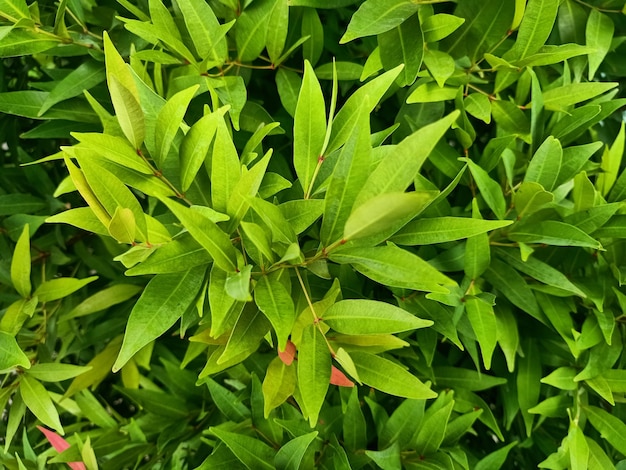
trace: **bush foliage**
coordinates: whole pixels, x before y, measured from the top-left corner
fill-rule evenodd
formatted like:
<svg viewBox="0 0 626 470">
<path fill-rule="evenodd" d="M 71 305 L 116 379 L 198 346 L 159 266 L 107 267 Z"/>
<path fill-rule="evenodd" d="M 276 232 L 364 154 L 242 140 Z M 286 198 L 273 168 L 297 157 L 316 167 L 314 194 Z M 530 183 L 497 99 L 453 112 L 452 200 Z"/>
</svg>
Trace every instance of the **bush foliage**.
<svg viewBox="0 0 626 470">
<path fill-rule="evenodd" d="M 625 132 L 619 83 L 625 75 L 626 27 L 622 0 L 364 0 L 38 0 L 0 0 L 0 141 L 3 153 L 0 193 L 0 338 L 2 466 L 11 469 L 52 468 L 232 469 L 496 469 L 501 468 L 596 469 L 626 468 L 624 323 L 626 306 L 626 207 Z"/>
</svg>

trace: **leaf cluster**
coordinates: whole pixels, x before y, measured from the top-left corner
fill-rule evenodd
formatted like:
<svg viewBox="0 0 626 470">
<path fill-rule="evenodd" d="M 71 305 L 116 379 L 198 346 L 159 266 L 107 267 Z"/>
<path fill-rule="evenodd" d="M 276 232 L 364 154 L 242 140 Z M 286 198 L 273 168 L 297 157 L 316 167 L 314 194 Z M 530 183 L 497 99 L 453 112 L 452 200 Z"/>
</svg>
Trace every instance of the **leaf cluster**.
<svg viewBox="0 0 626 470">
<path fill-rule="evenodd" d="M 618 469 L 626 457 L 624 325 L 626 306 L 626 179 L 621 87 L 626 31 L 623 3 L 617 0 L 440 1 L 378 0 L 186 0 L 48 1 L 0 0 L 0 139 L 4 151 L 0 188 L 0 371 L 0 407 L 7 412 L 0 463 L 12 470 L 67 463 L 71 468 L 272 468 L 495 469 L 499 468 Z"/>
</svg>

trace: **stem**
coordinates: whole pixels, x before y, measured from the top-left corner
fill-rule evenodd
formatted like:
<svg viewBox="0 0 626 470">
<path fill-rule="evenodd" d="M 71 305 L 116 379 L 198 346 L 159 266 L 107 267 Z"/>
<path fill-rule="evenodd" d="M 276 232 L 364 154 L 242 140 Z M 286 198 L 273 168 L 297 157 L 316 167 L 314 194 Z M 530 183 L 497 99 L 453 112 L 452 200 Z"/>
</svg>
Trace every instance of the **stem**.
<svg viewBox="0 0 626 470">
<path fill-rule="evenodd" d="M 307 290 L 302 278 L 297 267 L 296 266 L 295 270 L 300 284 L 308 304 L 314 318 L 314 324 L 324 339 L 332 357 L 335 357 L 336 354 L 320 325 L 320 317 L 318 317 L 314 309 L 313 304 Z"/>
<path fill-rule="evenodd" d="M 601 8 L 587 3 L 581 0 L 574 0 L 578 3 L 587 7 L 591 9 L 594 9 L 600 12 L 611 13 L 622 13 L 622 11 L 620 10 L 614 10 Z"/>
</svg>

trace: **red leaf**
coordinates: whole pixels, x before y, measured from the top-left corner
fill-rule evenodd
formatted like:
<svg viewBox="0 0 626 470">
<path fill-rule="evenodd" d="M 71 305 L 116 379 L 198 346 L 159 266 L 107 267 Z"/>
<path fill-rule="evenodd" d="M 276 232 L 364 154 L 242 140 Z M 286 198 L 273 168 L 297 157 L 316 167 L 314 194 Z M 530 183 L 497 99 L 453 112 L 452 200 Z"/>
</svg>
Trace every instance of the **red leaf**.
<svg viewBox="0 0 626 470">
<path fill-rule="evenodd" d="M 296 349 L 295 344 L 288 340 L 284 351 L 278 351 L 278 354 L 283 363 L 288 366 L 292 364 L 295 357 Z"/>
<path fill-rule="evenodd" d="M 44 434 L 46 438 L 56 451 L 60 453 L 69 448 L 70 444 L 62 437 L 56 433 L 45 428 L 41 426 L 36 427 Z M 68 462 L 67 464 L 71 469 L 76 470 L 86 470 L 86 466 L 81 462 Z"/>
<path fill-rule="evenodd" d="M 347 378 L 346 375 L 334 366 L 332 366 L 331 371 L 330 384 L 346 387 L 354 387 L 354 382 Z"/>
</svg>

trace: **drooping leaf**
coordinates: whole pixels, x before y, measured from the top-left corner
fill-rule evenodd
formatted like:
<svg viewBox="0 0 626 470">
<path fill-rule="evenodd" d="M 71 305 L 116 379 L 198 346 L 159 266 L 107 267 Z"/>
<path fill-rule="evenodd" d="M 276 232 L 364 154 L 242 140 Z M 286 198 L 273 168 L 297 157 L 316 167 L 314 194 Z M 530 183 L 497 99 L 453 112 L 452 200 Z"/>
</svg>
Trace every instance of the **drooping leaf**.
<svg viewBox="0 0 626 470">
<path fill-rule="evenodd" d="M 513 223 L 512 221 L 494 221 L 470 218 L 452 217 L 444 217 L 422 218 L 410 222 L 397 232 L 391 239 L 396 244 L 414 246 L 448 242 L 462 239 L 490 231 L 505 227 Z"/>
<path fill-rule="evenodd" d="M 259 308 L 265 315 L 268 319 L 276 332 L 278 339 L 278 346 L 280 350 L 284 350 L 295 319 L 295 312 L 292 297 L 280 280 L 280 272 L 277 274 L 262 276 L 257 283 L 254 290 L 255 300 Z"/>
<path fill-rule="evenodd" d="M 366 0 L 353 15 L 345 33 L 340 40 L 341 44 L 346 43 L 360 37 L 383 33 L 399 25 L 417 12 L 418 4 L 404 0 Z"/>
<path fill-rule="evenodd" d="M 122 347 L 113 367 L 113 371 L 118 371 L 143 347 L 164 333 L 185 313 L 196 297 L 204 279 L 205 267 L 201 266 L 189 270 L 181 274 L 163 274 L 157 275 L 151 280 L 133 308 L 128 321 Z"/>
<path fill-rule="evenodd" d="M 416 255 L 392 244 L 370 248 L 349 248 L 340 250 L 331 254 L 330 259 L 341 264 L 350 264 L 361 273 L 382 284 L 397 287 L 434 292 L 448 292 L 446 286 L 454 286 L 455 282 L 435 269 L 425 261 Z"/>
<path fill-rule="evenodd" d="M 261 441 L 245 435 L 224 430 L 217 427 L 211 427 L 210 432 L 219 438 L 231 451 L 237 458 L 242 463 L 249 469 L 274 469 L 273 460 L 275 456 L 273 449 Z"/>
<path fill-rule="evenodd" d="M 430 320 L 422 320 L 395 306 L 381 302 L 369 300 L 342 300 L 331 306 L 323 315 L 323 320 L 334 330 L 340 333 L 356 335 L 365 334 L 387 334 L 427 327 L 433 324 Z"/>
<path fill-rule="evenodd" d="M 353 359 L 360 378 L 363 383 L 386 393 L 407 398 L 420 399 L 427 399 L 434 398 L 438 395 L 417 378 L 395 363 L 379 356 L 363 352 L 353 352 L 351 355 Z"/>
<path fill-rule="evenodd" d="M 58 412 L 51 398 L 49 393 L 41 383 L 27 374 L 25 374 L 21 377 L 19 390 L 23 401 L 26 406 L 41 422 L 55 430 L 63 436 L 64 431 L 60 421 Z"/>
<path fill-rule="evenodd" d="M 299 348 L 297 372 L 298 372 L 298 387 L 311 428 L 315 426 L 329 386 L 331 371 L 331 358 L 329 350 L 321 332 L 319 330 L 316 325 L 309 325 L 304 331 Z"/>
</svg>

